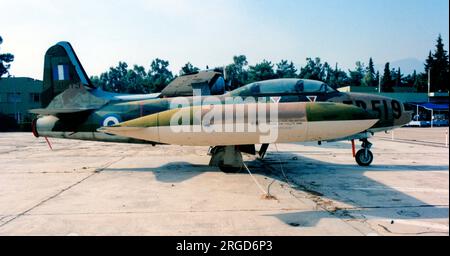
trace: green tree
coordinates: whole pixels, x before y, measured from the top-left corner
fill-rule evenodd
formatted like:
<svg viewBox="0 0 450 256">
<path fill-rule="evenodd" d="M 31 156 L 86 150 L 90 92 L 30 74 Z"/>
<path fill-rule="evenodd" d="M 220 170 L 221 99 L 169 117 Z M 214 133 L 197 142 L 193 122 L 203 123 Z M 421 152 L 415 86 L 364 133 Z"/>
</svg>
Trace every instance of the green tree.
<svg viewBox="0 0 450 256">
<path fill-rule="evenodd" d="M 412 87 L 414 87 L 418 81 L 417 71 L 415 69 L 411 77 L 410 82 L 408 85 Z"/>
<path fill-rule="evenodd" d="M 128 84 L 127 92 L 129 93 L 136 94 L 141 94 L 150 93 L 151 91 L 151 82 L 150 82 L 144 67 L 142 66 L 134 65 L 133 69 L 128 70 L 126 77 L 126 81 Z"/>
<path fill-rule="evenodd" d="M 338 68 L 337 62 L 334 69 L 327 63 L 324 64 L 326 71 L 325 69 L 326 77 L 324 82 L 325 82 L 332 87 L 336 89 L 342 87 L 347 86 L 348 78 L 347 73 L 342 70 Z"/>
<path fill-rule="evenodd" d="M 364 82 L 362 81 L 365 75 L 365 71 L 364 64 L 357 60 L 355 70 L 349 70 L 350 79 L 349 80 L 349 85 L 352 86 L 362 86 L 360 85 Z"/>
<path fill-rule="evenodd" d="M 119 64 L 115 67 L 111 67 L 108 72 L 103 73 L 99 76 L 91 77 L 91 80 L 94 85 L 101 88 L 106 91 L 114 92 L 119 93 L 127 93 L 140 94 L 152 92 L 151 82 L 146 72 L 144 67 L 136 65 L 133 66 L 133 69 L 129 69 L 127 63 L 123 62 L 119 62 Z"/>
<path fill-rule="evenodd" d="M 181 76 L 184 75 L 191 74 L 199 71 L 200 69 L 196 67 L 195 67 L 189 62 L 185 64 L 181 69 L 179 73 Z"/>
<path fill-rule="evenodd" d="M 270 61 L 264 60 L 262 62 L 257 64 L 254 66 L 250 66 L 248 71 L 249 83 L 254 82 L 268 80 L 276 78 L 276 77 L 275 73 L 273 69 L 274 66 Z"/>
<path fill-rule="evenodd" d="M 395 86 L 397 87 L 401 87 L 403 84 L 403 74 L 401 72 L 400 66 L 395 73 Z"/>
<path fill-rule="evenodd" d="M 233 64 L 226 66 L 225 70 L 227 83 L 228 83 L 230 88 L 237 88 L 245 84 L 248 80 L 248 72 L 245 67 L 249 64 L 245 55 L 239 55 L 233 57 Z"/>
<path fill-rule="evenodd" d="M 425 62 L 425 73 L 429 74 L 428 73 L 428 72 L 433 65 L 434 61 L 434 59 L 431 51 L 429 51 L 429 54 Z"/>
<path fill-rule="evenodd" d="M 95 76 L 91 77 L 91 80 L 94 85 L 101 88 L 106 91 L 121 93 L 149 93 L 161 91 L 173 78 L 172 73 L 167 68 L 170 62 L 158 59 L 155 59 L 151 64 L 150 69 L 147 73 L 143 66 L 134 65 L 133 69 L 129 69 L 127 63 L 121 62 L 115 67 L 111 67 L 108 71 L 103 73 L 99 76 Z"/>
<path fill-rule="evenodd" d="M 427 92 L 428 88 L 427 84 L 428 82 L 428 77 L 426 73 L 421 73 L 417 75 L 417 78 L 415 82 L 414 83 L 414 87 L 416 88 L 417 92 L 421 92 L 423 93 Z"/>
<path fill-rule="evenodd" d="M 275 65 L 277 66 L 276 74 L 278 78 L 296 78 L 297 76 L 297 70 L 295 67 L 295 66 L 292 61 L 289 64 L 287 60 L 281 60 L 281 62 Z"/>
<path fill-rule="evenodd" d="M 10 63 L 14 61 L 14 55 L 13 55 L 9 53 L 4 53 L 6 54 L 0 54 L 0 80 L 2 76 L 6 74 L 9 74 L 8 70 L 9 70 L 11 64 Z M 3 42 L 3 40 L 1 36 L 0 37 L 0 46 Z"/>
<path fill-rule="evenodd" d="M 372 58 L 371 59 L 370 57 L 368 66 L 366 69 L 365 75 L 363 79 L 363 85 L 366 86 L 377 86 L 378 82 L 375 77 L 376 74 L 375 73 L 374 64 Z"/>
<path fill-rule="evenodd" d="M 381 72 L 377 71 L 375 77 L 375 79 L 374 84 L 378 87 L 380 83 L 381 75 L 380 77 L 380 73 Z"/>
<path fill-rule="evenodd" d="M 124 62 L 120 62 L 116 67 L 110 67 L 109 71 L 101 74 L 100 77 L 93 77 L 92 82 L 97 86 L 101 87 L 103 90 L 113 92 L 122 93 L 127 92 L 127 88 L 128 84 L 126 80 L 126 76 L 128 72 L 128 64 Z"/>
<path fill-rule="evenodd" d="M 332 80 L 333 71 L 330 65 L 326 62 L 323 64 L 324 76 L 324 77 L 322 81 L 327 83 Z"/>
<path fill-rule="evenodd" d="M 393 81 L 390 68 L 390 64 L 388 61 L 385 65 L 384 71 L 382 79 L 381 87 L 383 92 L 393 92 Z"/>
<path fill-rule="evenodd" d="M 151 62 L 150 69 L 148 72 L 148 76 L 151 86 L 151 92 L 159 92 L 163 90 L 171 81 L 174 77 L 171 71 L 168 70 L 169 62 L 165 60 L 162 60 L 157 58 Z"/>
<path fill-rule="evenodd" d="M 408 87 L 414 87 L 415 84 L 418 79 L 417 72 L 415 69 L 412 74 L 410 74 L 405 77 L 404 76 L 403 82 L 404 80 L 404 85 Z"/>
<path fill-rule="evenodd" d="M 306 59 L 307 63 L 305 66 L 300 69 L 299 79 L 300 78 L 305 79 L 309 79 L 322 81 L 326 80 L 326 71 L 324 66 L 325 65 L 321 63 L 321 59 L 317 57 L 313 60 L 312 58 L 308 58 Z"/>
<path fill-rule="evenodd" d="M 443 40 L 440 34 L 437 40 L 436 49 L 432 57 L 433 59 L 431 66 L 431 81 L 432 91 L 449 91 L 449 57 L 444 47 Z"/>
<path fill-rule="evenodd" d="M 92 83 L 95 87 L 98 87 L 104 89 L 105 85 L 105 82 L 102 78 L 101 80 L 101 75 L 103 75 L 103 73 L 99 76 L 91 76 L 90 79 Z"/>
</svg>

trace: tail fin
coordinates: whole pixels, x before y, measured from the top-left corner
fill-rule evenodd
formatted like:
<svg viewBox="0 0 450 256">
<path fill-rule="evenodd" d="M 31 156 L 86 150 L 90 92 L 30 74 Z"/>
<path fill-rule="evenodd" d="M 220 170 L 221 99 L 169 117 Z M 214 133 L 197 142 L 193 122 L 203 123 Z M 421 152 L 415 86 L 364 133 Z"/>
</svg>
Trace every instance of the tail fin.
<svg viewBox="0 0 450 256">
<path fill-rule="evenodd" d="M 86 89 L 90 88 L 94 88 L 72 47 L 69 42 L 60 42 L 49 48 L 45 55 L 43 82 L 44 89 L 42 95 L 42 101 L 44 108 L 50 103 L 53 98 L 64 91 L 69 88 L 81 88 L 83 85 Z"/>
</svg>

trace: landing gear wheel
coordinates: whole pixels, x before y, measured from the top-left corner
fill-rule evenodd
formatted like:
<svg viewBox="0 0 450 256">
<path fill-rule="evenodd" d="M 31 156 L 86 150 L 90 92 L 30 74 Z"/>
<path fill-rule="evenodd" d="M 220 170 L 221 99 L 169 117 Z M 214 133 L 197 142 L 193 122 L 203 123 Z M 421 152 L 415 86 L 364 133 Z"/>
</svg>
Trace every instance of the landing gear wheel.
<svg viewBox="0 0 450 256">
<path fill-rule="evenodd" d="M 219 167 L 220 170 L 225 173 L 237 173 L 241 171 L 243 167 L 243 160 L 241 152 L 234 146 L 217 146 L 210 150 L 210 154 L 212 155 L 209 166 Z"/>
<path fill-rule="evenodd" d="M 362 149 L 358 151 L 355 158 L 356 158 L 356 163 L 357 161 L 358 165 L 366 167 L 371 165 L 371 164 L 373 160 L 374 159 L 373 154 L 370 150 L 366 149 Z"/>
<path fill-rule="evenodd" d="M 229 174 L 235 173 L 239 173 L 242 169 L 242 167 L 236 167 L 224 165 L 219 165 L 219 168 L 222 172 L 227 173 L 231 173 Z"/>
</svg>

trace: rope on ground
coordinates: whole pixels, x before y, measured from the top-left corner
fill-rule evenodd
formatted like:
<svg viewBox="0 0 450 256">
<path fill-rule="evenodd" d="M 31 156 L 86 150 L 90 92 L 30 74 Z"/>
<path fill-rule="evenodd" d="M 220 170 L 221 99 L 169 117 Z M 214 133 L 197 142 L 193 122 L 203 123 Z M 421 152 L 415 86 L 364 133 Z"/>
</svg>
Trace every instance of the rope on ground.
<svg viewBox="0 0 450 256">
<path fill-rule="evenodd" d="M 244 167 L 250 175 L 253 180 L 262 192 L 263 194 L 263 198 L 266 199 L 277 199 L 272 195 L 270 193 L 270 186 L 274 183 L 275 179 L 274 180 L 268 187 L 268 189 L 269 190 L 265 191 L 262 186 L 256 179 L 253 175 L 250 170 L 245 163 L 244 161 L 243 164 Z"/>
<path fill-rule="evenodd" d="M 280 163 L 280 168 L 287 184 L 291 187 L 292 187 L 292 186 L 287 176 L 284 171 L 283 165 L 280 155 L 279 157 L 280 153 L 278 147 L 278 145 L 276 144 L 274 144 L 278 155 L 279 165 Z"/>
</svg>

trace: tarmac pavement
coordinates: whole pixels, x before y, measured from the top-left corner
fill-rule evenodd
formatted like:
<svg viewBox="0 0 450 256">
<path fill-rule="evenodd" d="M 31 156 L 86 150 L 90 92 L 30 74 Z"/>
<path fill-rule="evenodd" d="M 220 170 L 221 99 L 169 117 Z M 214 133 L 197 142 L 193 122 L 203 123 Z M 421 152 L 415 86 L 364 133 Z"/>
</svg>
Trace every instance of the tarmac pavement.
<svg viewBox="0 0 450 256">
<path fill-rule="evenodd" d="M 396 130 L 394 134 L 379 134 L 371 139 L 375 159 L 372 167 L 359 167 L 352 157 L 350 142 L 323 143 L 321 147 L 313 143 L 271 145 L 266 158 L 262 161 L 246 156 L 246 163 L 256 179 L 274 197 L 268 199 L 245 170 L 236 174 L 226 174 L 208 165 L 207 147 L 153 146 L 50 139 L 54 150 L 50 150 L 43 138 L 36 139 L 29 133 L 0 133 L 0 235 L 238 235 L 279 235 L 298 236 L 323 235 L 449 235 L 449 150 L 445 144 L 445 133 L 449 128 L 405 128 Z"/>
</svg>

